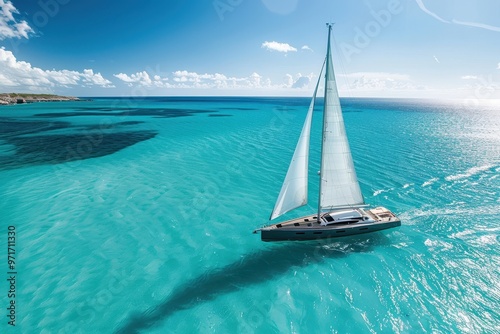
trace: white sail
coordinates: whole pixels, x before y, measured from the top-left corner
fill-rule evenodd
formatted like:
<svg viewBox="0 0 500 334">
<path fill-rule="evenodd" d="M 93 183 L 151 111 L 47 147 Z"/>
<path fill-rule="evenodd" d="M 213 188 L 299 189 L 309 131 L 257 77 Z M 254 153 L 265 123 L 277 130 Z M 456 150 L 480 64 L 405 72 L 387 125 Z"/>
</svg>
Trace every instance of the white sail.
<svg viewBox="0 0 500 334">
<path fill-rule="evenodd" d="M 307 203 L 308 185 L 308 163 L 309 153 L 310 131 L 316 95 L 321 78 L 322 66 L 309 108 L 297 145 L 279 195 L 273 211 L 269 219 L 272 220 L 282 215 L 291 210 L 304 205 Z"/>
<path fill-rule="evenodd" d="M 357 178 L 345 129 L 337 88 L 333 67 L 330 49 L 330 37 L 331 25 L 329 28 L 328 43 L 325 78 L 325 99 L 324 104 L 323 137 L 320 176 L 320 201 L 319 205 L 320 209 L 329 209 L 337 207 L 364 205 L 364 201 Z"/>
</svg>

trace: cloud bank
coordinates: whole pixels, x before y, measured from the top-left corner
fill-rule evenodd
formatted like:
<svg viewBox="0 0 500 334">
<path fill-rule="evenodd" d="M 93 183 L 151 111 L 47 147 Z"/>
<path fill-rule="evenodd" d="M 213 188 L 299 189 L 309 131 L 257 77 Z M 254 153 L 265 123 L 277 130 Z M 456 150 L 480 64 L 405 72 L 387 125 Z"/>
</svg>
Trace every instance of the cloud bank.
<svg viewBox="0 0 500 334">
<path fill-rule="evenodd" d="M 270 78 L 265 77 L 256 72 L 252 72 L 247 76 L 230 76 L 220 73 L 201 73 L 185 70 L 178 70 L 165 77 L 145 70 L 129 74 L 121 72 L 113 75 L 119 81 L 129 87 L 142 87 L 156 94 L 167 93 L 167 89 L 182 89 L 215 90 L 231 92 L 238 91 L 254 92 L 259 91 L 263 94 L 298 91 L 307 91 L 314 76 L 313 74 L 303 75 L 299 73 L 294 75 L 286 74 L 281 81 L 275 79 L 273 83 Z M 46 70 L 33 66 L 29 62 L 18 60 L 12 52 L 2 47 L 0 51 L 0 90 L 7 91 L 40 92 L 52 92 L 57 89 L 83 87 L 116 88 L 113 82 L 105 78 L 102 74 L 91 69 L 86 69 L 79 71 L 65 69 L 61 70 Z"/>
<path fill-rule="evenodd" d="M 152 75 L 144 71 L 131 74 L 121 73 L 113 75 L 124 83 L 131 87 L 138 86 L 153 88 L 192 89 L 246 90 L 263 89 L 273 90 L 292 89 L 308 89 L 311 81 L 314 76 L 313 74 L 305 76 L 299 73 L 294 76 L 290 74 L 286 74 L 282 82 L 277 83 L 273 83 L 270 78 L 266 78 L 259 74 L 254 72 L 247 76 L 243 77 L 228 76 L 220 73 L 199 73 L 186 70 L 178 70 L 173 72 L 170 78 L 156 75 Z"/>
<path fill-rule="evenodd" d="M 56 87 L 62 87 L 81 86 L 85 87 L 92 86 L 97 86 L 107 88 L 113 87 L 112 82 L 104 78 L 100 73 L 96 73 L 91 69 L 85 69 L 81 72 L 70 70 L 43 70 L 37 67 L 33 67 L 30 63 L 23 61 L 18 61 L 11 51 L 5 50 L 5 48 L 0 48 L 0 89 L 6 89 L 16 87 L 33 91 L 46 91 Z"/>
</svg>

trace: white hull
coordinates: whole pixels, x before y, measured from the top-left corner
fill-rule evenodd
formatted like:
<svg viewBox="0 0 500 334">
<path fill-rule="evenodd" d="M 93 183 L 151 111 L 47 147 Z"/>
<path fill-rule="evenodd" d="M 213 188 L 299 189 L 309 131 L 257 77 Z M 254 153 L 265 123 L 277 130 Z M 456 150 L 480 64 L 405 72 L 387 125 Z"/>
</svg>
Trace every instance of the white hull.
<svg viewBox="0 0 500 334">
<path fill-rule="evenodd" d="M 326 225 L 324 220 L 318 221 L 317 215 L 310 215 L 267 226 L 260 229 L 262 241 L 288 241 L 286 240 L 300 241 L 342 237 L 379 231 L 400 226 L 402 222 L 392 212 L 382 207 L 379 207 L 371 210 L 355 209 L 351 210 L 358 213 L 362 217 L 370 217 L 366 220 L 356 218 L 346 219 Z M 334 211 L 327 213 L 323 213 L 321 217 L 328 213 L 334 215 L 339 212 Z"/>
</svg>

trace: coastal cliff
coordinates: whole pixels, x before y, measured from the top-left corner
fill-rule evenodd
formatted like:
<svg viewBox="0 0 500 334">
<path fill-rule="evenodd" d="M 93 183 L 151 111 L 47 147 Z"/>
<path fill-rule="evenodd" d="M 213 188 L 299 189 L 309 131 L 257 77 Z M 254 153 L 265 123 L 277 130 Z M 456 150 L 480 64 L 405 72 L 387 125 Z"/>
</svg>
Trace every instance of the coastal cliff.
<svg viewBox="0 0 500 334">
<path fill-rule="evenodd" d="M 71 97 L 61 96 L 49 94 L 34 94 L 12 93 L 0 93 L 0 105 L 6 105 L 27 103 L 42 102 L 70 101 L 79 101 L 80 99 L 75 97 Z"/>
</svg>

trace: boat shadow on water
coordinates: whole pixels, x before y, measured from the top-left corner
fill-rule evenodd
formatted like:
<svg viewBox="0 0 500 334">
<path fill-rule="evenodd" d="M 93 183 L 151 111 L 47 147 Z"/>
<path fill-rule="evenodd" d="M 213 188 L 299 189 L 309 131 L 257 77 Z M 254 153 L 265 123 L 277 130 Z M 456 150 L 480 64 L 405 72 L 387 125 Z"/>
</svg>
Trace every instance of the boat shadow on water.
<svg viewBox="0 0 500 334">
<path fill-rule="evenodd" d="M 115 333 L 137 333 L 158 326 L 176 312 L 192 308 L 199 304 L 212 300 L 221 295 L 242 289 L 250 285 L 262 283 L 278 277 L 284 274 L 292 268 L 300 268 L 334 259 L 341 259 L 353 253 L 364 253 L 372 251 L 376 246 L 390 245 L 390 239 L 380 232 L 370 235 L 361 235 L 332 240 L 328 239 L 304 242 L 286 242 L 268 245 L 266 249 L 249 254 L 240 260 L 221 268 L 215 269 L 193 279 L 180 286 L 169 295 L 165 300 L 143 312 L 132 314 L 126 319 L 124 324 L 117 329 Z"/>
</svg>

